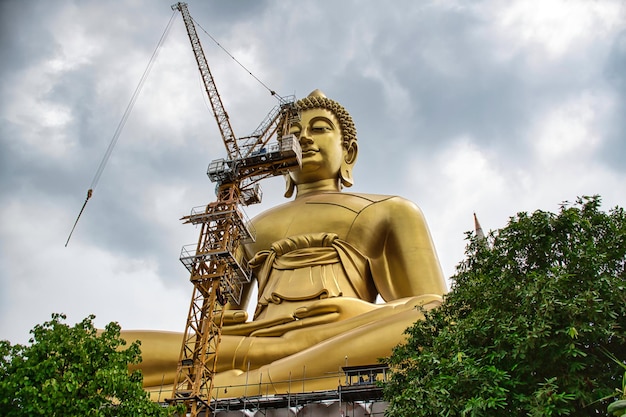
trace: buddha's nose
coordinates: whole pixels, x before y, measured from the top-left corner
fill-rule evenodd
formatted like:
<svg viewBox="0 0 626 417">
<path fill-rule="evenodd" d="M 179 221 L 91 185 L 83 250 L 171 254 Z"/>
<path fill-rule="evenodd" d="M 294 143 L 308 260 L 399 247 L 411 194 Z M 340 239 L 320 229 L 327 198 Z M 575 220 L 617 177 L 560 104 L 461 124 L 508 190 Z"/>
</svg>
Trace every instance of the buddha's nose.
<svg viewBox="0 0 626 417">
<path fill-rule="evenodd" d="M 299 136 L 299 141 L 301 145 L 304 144 L 308 144 L 313 143 L 313 140 L 308 129 L 306 128 L 302 130 Z"/>
</svg>

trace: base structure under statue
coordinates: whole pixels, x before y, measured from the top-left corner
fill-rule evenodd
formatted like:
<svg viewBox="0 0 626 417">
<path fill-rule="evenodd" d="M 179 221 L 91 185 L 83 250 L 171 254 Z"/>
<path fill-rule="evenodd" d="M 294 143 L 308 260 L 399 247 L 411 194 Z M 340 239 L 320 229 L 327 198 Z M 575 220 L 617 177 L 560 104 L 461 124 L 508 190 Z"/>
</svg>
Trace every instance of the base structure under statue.
<svg viewBox="0 0 626 417">
<path fill-rule="evenodd" d="M 362 366 L 345 366 L 334 375 L 330 375 L 323 379 L 335 378 L 338 384 L 336 390 L 306 391 L 307 385 L 315 382 L 310 379 L 303 379 L 288 381 L 279 381 L 281 386 L 288 386 L 287 392 L 279 394 L 267 394 L 275 390 L 271 382 L 257 382 L 249 381 L 250 391 L 256 393 L 261 392 L 266 394 L 245 396 L 238 398 L 228 397 L 228 387 L 215 387 L 213 400 L 211 406 L 214 417 L 264 417 L 277 416 L 310 417 L 343 416 L 348 417 L 383 416 L 388 404 L 382 399 L 382 388 L 377 384 L 386 381 L 388 370 L 387 365 L 366 365 Z M 161 392 L 150 391 L 152 399 L 157 398 L 159 402 L 164 402 L 172 392 L 166 389 Z"/>
</svg>

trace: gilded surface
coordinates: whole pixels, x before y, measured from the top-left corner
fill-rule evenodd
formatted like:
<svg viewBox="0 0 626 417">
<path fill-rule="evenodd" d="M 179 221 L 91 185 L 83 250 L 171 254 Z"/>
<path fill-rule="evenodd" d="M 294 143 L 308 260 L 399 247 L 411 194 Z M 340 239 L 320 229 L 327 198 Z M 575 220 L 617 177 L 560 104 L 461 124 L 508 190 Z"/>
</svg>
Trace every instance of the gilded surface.
<svg viewBox="0 0 626 417">
<path fill-rule="evenodd" d="M 298 103 L 302 111 L 302 120 L 291 128 L 300 141 L 303 155 L 302 169 L 291 174 L 287 180 L 287 196 L 296 193 L 295 199 L 265 212 L 253 219 L 258 239 L 245 247 L 245 254 L 253 268 L 258 288 L 257 308 L 253 318 L 249 321 L 246 312 L 251 286 L 241 306 L 228 306 L 219 355 L 215 387 L 222 387 L 218 397 L 254 395 L 258 382 L 271 382 L 271 388 L 261 388 L 262 393 L 325 389 L 335 389 L 339 382 L 335 373 L 343 366 L 375 364 L 378 358 L 389 355 L 393 347 L 404 340 L 403 330 L 422 316 L 417 305 L 431 308 L 438 305 L 447 288 L 423 214 L 416 205 L 400 197 L 340 192 L 341 188 L 352 184 L 352 171 L 357 155 L 356 133 L 350 117 L 342 107 L 317 90 Z M 182 337 L 174 332 L 124 332 L 128 340 L 142 339 L 144 383 L 147 387 L 172 384 Z M 288 381 L 306 378 L 306 384 L 291 385 Z M 384 301 L 376 305 L 378 295 Z"/>
</svg>

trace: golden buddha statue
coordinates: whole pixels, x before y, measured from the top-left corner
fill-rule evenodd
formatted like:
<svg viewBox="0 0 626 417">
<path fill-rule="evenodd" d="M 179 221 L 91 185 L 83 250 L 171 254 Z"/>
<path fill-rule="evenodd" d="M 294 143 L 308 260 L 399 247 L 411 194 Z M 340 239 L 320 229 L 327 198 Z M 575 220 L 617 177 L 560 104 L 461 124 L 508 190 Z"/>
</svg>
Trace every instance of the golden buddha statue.
<svg viewBox="0 0 626 417">
<path fill-rule="evenodd" d="M 258 291 L 256 312 L 249 322 L 246 311 L 253 283 L 246 289 L 241 306 L 227 305 L 215 381 L 218 398 L 260 394 L 332 389 L 338 386 L 337 372 L 344 366 L 376 364 L 378 358 L 390 355 L 393 347 L 404 340 L 403 331 L 423 316 L 419 306 L 427 310 L 440 304 L 446 286 L 428 228 L 420 210 L 415 204 L 397 196 L 346 193 L 340 190 L 353 184 L 352 169 L 357 158 L 356 131 L 351 117 L 343 107 L 317 90 L 296 103 L 301 111 L 301 121 L 292 125 L 291 132 L 299 139 L 302 149 L 302 168 L 286 177 L 287 185 L 286 198 L 295 194 L 295 199 L 264 212 L 252 220 L 256 233 L 256 241 L 245 245 L 245 255 L 253 269 Z M 141 339 L 142 343 L 144 385 L 151 390 L 173 382 L 183 336 L 177 333 L 128 331 L 123 333 L 127 340 Z M 378 295 L 385 303 L 375 303 Z"/>
</svg>

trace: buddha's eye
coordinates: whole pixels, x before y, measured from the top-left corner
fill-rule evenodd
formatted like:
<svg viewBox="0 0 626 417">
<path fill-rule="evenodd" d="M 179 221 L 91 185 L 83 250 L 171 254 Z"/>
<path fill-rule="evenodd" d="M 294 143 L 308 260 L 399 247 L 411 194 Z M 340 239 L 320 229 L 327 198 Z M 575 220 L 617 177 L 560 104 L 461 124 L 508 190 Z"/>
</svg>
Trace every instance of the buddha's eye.
<svg viewBox="0 0 626 417">
<path fill-rule="evenodd" d="M 301 132 L 301 130 L 299 126 L 291 126 L 289 132 L 289 133 L 294 135 L 297 137 L 299 137 Z"/>
<path fill-rule="evenodd" d="M 320 120 L 313 123 L 311 127 L 311 131 L 314 133 L 320 134 L 332 131 L 332 127 L 329 123 Z"/>
</svg>

